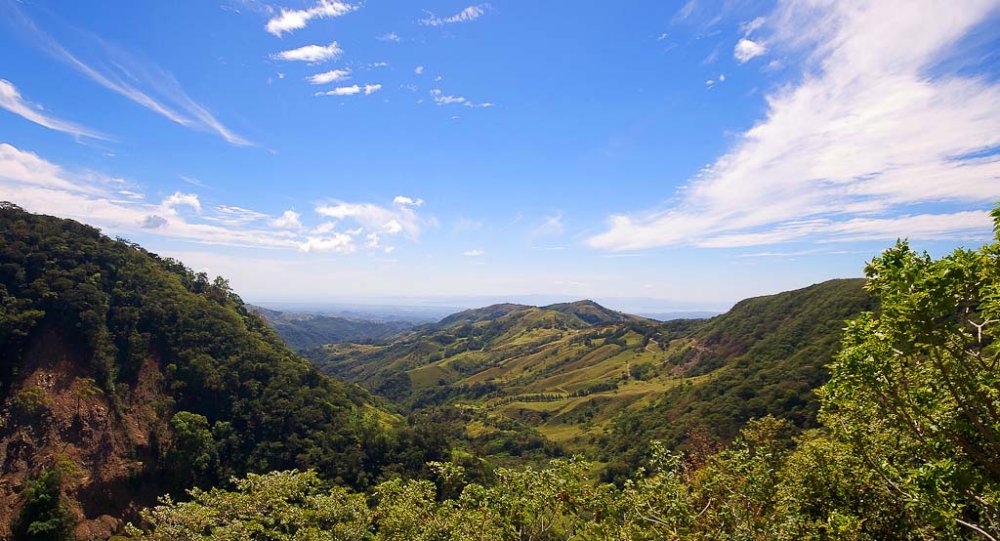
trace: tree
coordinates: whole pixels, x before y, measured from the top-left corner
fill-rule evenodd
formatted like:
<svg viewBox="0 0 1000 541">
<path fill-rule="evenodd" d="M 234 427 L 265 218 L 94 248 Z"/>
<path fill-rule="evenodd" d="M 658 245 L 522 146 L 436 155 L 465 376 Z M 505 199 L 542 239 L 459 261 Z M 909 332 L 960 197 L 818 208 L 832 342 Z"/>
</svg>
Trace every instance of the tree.
<svg viewBox="0 0 1000 541">
<path fill-rule="evenodd" d="M 944 535 L 957 535 L 960 530 L 988 539 L 1000 539 L 1000 350 L 997 340 L 1000 329 L 1000 242 L 993 242 L 977 250 L 960 249 L 938 260 L 913 251 L 903 240 L 866 266 L 867 289 L 881 300 L 880 314 L 868 313 L 847 325 L 842 350 L 831 367 L 831 380 L 823 390 L 822 419 L 883 481 L 908 506 L 921 509 L 921 514 Z M 1000 240 L 1000 206 L 993 213 Z"/>
<path fill-rule="evenodd" d="M 63 501 L 61 493 L 62 477 L 57 468 L 44 469 L 34 480 L 29 483 L 25 493 L 25 500 L 19 515 L 14 521 L 11 528 L 15 539 L 19 541 L 69 541 L 73 540 L 72 526 L 73 518 Z"/>
</svg>

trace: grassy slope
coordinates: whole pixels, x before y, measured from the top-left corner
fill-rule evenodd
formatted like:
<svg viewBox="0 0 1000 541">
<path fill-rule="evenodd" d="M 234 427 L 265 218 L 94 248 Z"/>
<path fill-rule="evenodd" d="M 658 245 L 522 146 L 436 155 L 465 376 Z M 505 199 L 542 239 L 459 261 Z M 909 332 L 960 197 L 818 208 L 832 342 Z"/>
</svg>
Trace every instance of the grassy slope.
<svg viewBox="0 0 1000 541">
<path fill-rule="evenodd" d="M 502 419 L 520 422 L 573 449 L 606 448 L 615 456 L 635 447 L 636 439 L 663 438 L 680 445 L 694 427 L 706 427 L 712 437 L 728 440 L 749 417 L 773 413 L 807 427 L 814 420 L 816 404 L 812 391 L 825 380 L 824 365 L 831 359 L 844 320 L 872 306 L 859 280 L 835 280 L 794 291 L 742 301 L 727 313 L 712 319 L 658 323 L 634 317 L 617 323 L 615 313 L 588 302 L 540 308 L 506 305 L 464 312 L 383 346 L 338 345 L 329 347 L 318 364 L 329 371 L 417 409 L 443 403 L 462 404 L 486 422 L 470 424 L 470 435 L 481 434 Z M 580 314 L 605 314 L 594 326 L 581 318 Z"/>
</svg>

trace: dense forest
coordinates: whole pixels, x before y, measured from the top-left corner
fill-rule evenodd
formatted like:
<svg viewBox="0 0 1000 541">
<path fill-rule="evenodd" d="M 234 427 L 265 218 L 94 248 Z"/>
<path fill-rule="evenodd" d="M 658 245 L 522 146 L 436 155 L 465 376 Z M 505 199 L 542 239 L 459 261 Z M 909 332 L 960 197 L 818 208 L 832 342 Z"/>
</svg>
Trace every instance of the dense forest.
<svg viewBox="0 0 1000 541">
<path fill-rule="evenodd" d="M 251 313 L 223 279 L 210 280 L 173 260 L 156 256 L 125 240 L 113 240 L 78 222 L 30 214 L 6 203 L 0 209 L 0 401 L 0 474 L 0 515 L 8 516 L 57 475 L 75 518 L 102 532 L 104 523 L 166 491 L 179 496 L 190 486 L 210 486 L 246 472 L 293 468 L 316 468 L 332 481 L 359 489 L 373 485 L 385 471 L 411 473 L 425 470 L 424 462 L 446 457 L 445 443 L 426 423 L 411 429 L 404 419 L 379 407 L 362 389 L 321 375 L 307 362 L 290 351 L 261 317 Z"/>
<path fill-rule="evenodd" d="M 740 303 L 718 318 L 661 323 L 618 313 L 588 302 L 536 307 L 502 305 L 464 312 L 380 343 L 332 345 L 309 353 L 320 369 L 290 351 L 265 321 L 245 305 L 227 284 L 76 222 L 30 214 L 8 203 L 0 207 L 0 515 L 6 516 L 0 535 L 21 539 L 295 539 L 299 540 L 468 539 L 552 540 L 559 539 L 996 539 L 1000 534 L 1000 355 L 996 341 L 1000 316 L 1000 242 L 934 259 L 901 242 L 867 264 L 865 280 L 840 280 Z M 323 371 L 361 383 L 363 387 L 325 375 Z"/>
</svg>

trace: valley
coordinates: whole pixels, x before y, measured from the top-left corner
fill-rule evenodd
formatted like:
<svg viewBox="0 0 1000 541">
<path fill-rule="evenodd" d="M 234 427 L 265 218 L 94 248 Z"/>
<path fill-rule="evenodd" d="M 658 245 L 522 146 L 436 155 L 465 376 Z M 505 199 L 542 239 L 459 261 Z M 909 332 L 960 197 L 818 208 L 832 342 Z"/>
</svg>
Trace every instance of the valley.
<svg viewBox="0 0 1000 541">
<path fill-rule="evenodd" d="M 307 356 L 324 372 L 361 385 L 411 412 L 447 406 L 462 411 L 466 435 L 470 440 L 485 439 L 512 423 L 529 428 L 571 453 L 642 453 L 642 443 L 625 448 L 617 443 L 623 431 L 639 431 L 641 441 L 666 438 L 674 445 L 683 445 L 690 430 L 703 429 L 721 442 L 729 441 L 749 418 L 770 414 L 789 419 L 801 428 L 814 425 L 818 401 L 812 391 L 825 382 L 824 366 L 833 358 L 842 321 L 874 306 L 859 280 L 837 280 L 790 292 L 740 302 L 728 313 L 713 318 L 660 322 L 615 312 L 589 301 L 547 306 L 498 305 L 456 313 L 435 324 L 421 326 L 386 342 L 364 344 L 338 343 L 307 351 Z"/>
</svg>

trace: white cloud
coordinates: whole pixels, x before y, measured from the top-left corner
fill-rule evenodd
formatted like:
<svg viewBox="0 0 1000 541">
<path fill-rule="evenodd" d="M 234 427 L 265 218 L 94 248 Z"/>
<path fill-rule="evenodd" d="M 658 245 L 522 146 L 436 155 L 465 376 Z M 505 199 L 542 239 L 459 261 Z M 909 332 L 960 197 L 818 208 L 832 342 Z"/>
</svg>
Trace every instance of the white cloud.
<svg viewBox="0 0 1000 541">
<path fill-rule="evenodd" d="M 361 226 L 364 230 L 392 235 L 404 233 L 411 238 L 415 239 L 419 237 L 424 220 L 419 216 L 411 205 L 397 205 L 392 208 L 383 207 L 372 203 L 355 203 L 337 202 L 332 204 L 322 205 L 315 209 L 319 215 L 338 220 L 351 220 Z"/>
<path fill-rule="evenodd" d="M 308 237 L 307 240 L 299 245 L 299 250 L 303 252 L 317 252 L 321 253 L 330 252 L 344 254 L 349 254 L 356 251 L 356 247 L 352 236 L 342 233 L 336 233 L 331 236 L 325 237 Z"/>
<path fill-rule="evenodd" d="M 484 256 L 486 252 L 481 249 L 474 249 L 463 252 L 463 256 L 470 257 L 479 257 Z"/>
<path fill-rule="evenodd" d="M 359 85 L 355 84 L 355 85 L 340 87 L 335 88 L 329 91 L 316 93 L 316 96 L 345 96 L 359 94 L 362 90 Z"/>
<path fill-rule="evenodd" d="M 312 232 L 318 234 L 324 234 L 334 230 L 337 224 L 336 222 L 327 221 L 320 224 L 314 228 Z"/>
<path fill-rule="evenodd" d="M 989 0 L 964 0 L 943 10 L 933 1 L 880 0 L 780 4 L 772 20 L 775 31 L 767 43 L 807 58 L 801 82 L 767 95 L 768 115 L 740 137 L 731 149 L 700 172 L 668 205 L 657 210 L 611 216 L 609 229 L 587 241 L 594 247 L 621 250 L 683 244 L 731 246 L 779 243 L 802 239 L 839 241 L 855 238 L 892 238 L 901 233 L 912 238 L 936 238 L 964 232 L 977 224 L 986 228 L 985 208 L 1000 198 L 1000 156 L 990 150 L 1000 147 L 1000 84 L 985 78 L 944 71 L 928 72 L 972 28 L 983 21 L 996 3 Z M 948 211 L 907 218 L 913 205 L 942 202 L 962 206 L 963 213 Z"/>
<path fill-rule="evenodd" d="M 385 61 L 376 61 L 378 62 L 373 62 L 369 64 L 370 69 L 371 68 L 375 68 L 388 67 L 389 63 Z"/>
<path fill-rule="evenodd" d="M 423 205 L 424 203 L 423 199 L 416 199 L 406 196 L 398 195 L 393 200 L 393 204 L 403 206 L 414 206 L 418 207 Z"/>
<path fill-rule="evenodd" d="M 420 75 L 422 75 L 423 74 L 425 69 L 424 66 L 417 66 L 414 70 L 415 74 Z"/>
<path fill-rule="evenodd" d="M 707 88 L 711 88 L 720 83 L 725 82 L 726 78 L 724 74 L 720 74 L 716 79 L 710 79 L 705 81 L 705 85 Z"/>
<path fill-rule="evenodd" d="M 337 69 L 315 74 L 307 78 L 308 81 L 313 84 L 327 84 L 331 82 L 338 81 L 350 78 L 351 72 L 350 68 L 344 69 Z"/>
<path fill-rule="evenodd" d="M 487 108 L 492 107 L 495 105 L 490 102 L 475 103 L 462 96 L 453 96 L 444 94 L 442 90 L 438 89 L 431 89 L 430 93 L 434 101 L 438 105 L 451 105 L 456 104 L 471 108 Z"/>
<path fill-rule="evenodd" d="M 347 96 L 359 94 L 363 92 L 366 95 L 370 95 L 378 91 L 382 88 L 382 84 L 365 84 L 363 87 L 356 84 L 351 86 L 337 87 L 329 91 L 321 92 L 317 92 L 315 96 Z"/>
<path fill-rule="evenodd" d="M 354 11 L 358 7 L 335 0 L 320 0 L 313 8 L 297 10 L 281 9 L 279 14 L 268 21 L 265 28 L 270 33 L 279 37 L 284 33 L 303 28 L 314 18 L 321 18 L 338 17 Z"/>
<path fill-rule="evenodd" d="M 489 4 L 481 4 L 467 7 L 455 15 L 443 18 L 434 16 L 432 13 L 426 18 L 419 20 L 420 24 L 428 26 L 440 26 L 450 24 L 473 21 L 486 14 L 486 11 L 491 8 Z"/>
<path fill-rule="evenodd" d="M 161 204 L 161 209 L 165 214 L 177 215 L 177 207 L 188 207 L 198 213 L 201 213 L 201 205 L 197 194 L 178 192 L 166 197 Z"/>
<path fill-rule="evenodd" d="M 767 49 L 763 44 L 747 38 L 743 38 L 739 40 L 734 48 L 734 56 L 741 64 L 766 53 Z"/>
<path fill-rule="evenodd" d="M 396 42 L 400 42 L 401 40 L 400 36 L 394 32 L 390 32 L 379 36 L 376 38 L 381 41 Z"/>
<path fill-rule="evenodd" d="M 82 48 L 93 58 L 85 61 L 65 48 L 56 40 L 36 26 L 33 20 L 14 6 L 9 12 L 18 27 L 32 34 L 41 48 L 50 55 L 64 62 L 93 81 L 176 123 L 189 128 L 213 132 L 231 144 L 243 146 L 254 144 L 225 126 L 203 105 L 197 102 L 187 94 L 172 74 L 153 64 L 139 59 L 136 55 L 95 35 L 78 32 L 80 40 L 86 46 Z"/>
<path fill-rule="evenodd" d="M 76 137 L 87 137 L 97 139 L 107 139 L 107 137 L 97 132 L 73 123 L 48 116 L 41 112 L 39 107 L 23 100 L 18 90 L 14 84 L 4 79 L 0 79 L 0 107 L 44 127 L 70 134 Z"/>
<path fill-rule="evenodd" d="M 397 220 L 393 219 L 383 225 L 382 230 L 386 233 L 390 235 L 394 235 L 399 233 L 403 231 L 403 227 Z"/>
<path fill-rule="evenodd" d="M 343 239 L 350 235 L 334 232 L 334 226 L 319 225 L 313 236 L 302 236 L 294 231 L 263 227 L 266 215 L 249 209 L 230 205 L 218 205 L 206 210 L 197 194 L 176 192 L 164 198 L 157 204 L 144 202 L 144 195 L 119 179 L 92 172 L 73 173 L 30 152 L 18 149 L 8 144 L 0 143 L 0 193 L 3 198 L 32 211 L 74 219 L 103 228 L 112 235 L 127 235 L 140 232 L 194 243 L 243 247 L 348 253 L 353 252 L 353 245 Z M 401 225 L 409 215 L 415 224 L 420 221 L 411 213 L 398 213 Z M 284 214 L 286 225 L 290 222 L 290 215 Z"/>
<path fill-rule="evenodd" d="M 312 63 L 320 63 L 337 58 L 344 52 L 337 42 L 333 41 L 328 45 L 308 45 L 293 49 L 283 51 L 273 54 L 271 58 L 288 61 L 302 61 Z"/>
<path fill-rule="evenodd" d="M 284 229 L 302 229 L 301 214 L 291 210 L 285 210 L 281 216 L 270 221 L 270 225 L 277 228 Z"/>
</svg>

